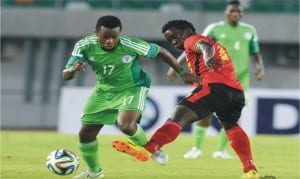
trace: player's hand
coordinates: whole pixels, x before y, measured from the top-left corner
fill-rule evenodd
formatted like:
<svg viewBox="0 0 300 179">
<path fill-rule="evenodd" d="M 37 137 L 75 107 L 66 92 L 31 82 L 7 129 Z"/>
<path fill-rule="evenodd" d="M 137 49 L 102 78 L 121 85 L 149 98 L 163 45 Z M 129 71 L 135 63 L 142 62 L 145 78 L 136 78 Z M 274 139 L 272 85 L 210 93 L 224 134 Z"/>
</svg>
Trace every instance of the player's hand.
<svg viewBox="0 0 300 179">
<path fill-rule="evenodd" d="M 261 81 L 262 80 L 264 75 L 264 71 L 262 67 L 261 67 L 257 68 L 257 69 L 255 73 L 255 76 L 257 81 Z"/>
<path fill-rule="evenodd" d="M 85 62 L 77 61 L 73 66 L 73 70 L 76 71 L 85 71 L 86 63 Z"/>
<path fill-rule="evenodd" d="M 200 84 L 200 78 L 190 73 L 187 72 L 181 76 L 182 81 L 187 84 L 193 85 L 194 84 L 195 86 L 195 83 Z"/>
<path fill-rule="evenodd" d="M 210 71 L 213 71 L 219 69 L 221 66 L 222 65 L 221 60 L 216 59 L 214 58 L 210 58 L 212 59 L 208 60 L 206 64 Z"/>
<path fill-rule="evenodd" d="M 174 81 L 177 79 L 177 74 L 175 70 L 173 68 L 169 68 L 168 73 L 167 71 L 167 76 L 168 80 L 173 82 Z"/>
</svg>

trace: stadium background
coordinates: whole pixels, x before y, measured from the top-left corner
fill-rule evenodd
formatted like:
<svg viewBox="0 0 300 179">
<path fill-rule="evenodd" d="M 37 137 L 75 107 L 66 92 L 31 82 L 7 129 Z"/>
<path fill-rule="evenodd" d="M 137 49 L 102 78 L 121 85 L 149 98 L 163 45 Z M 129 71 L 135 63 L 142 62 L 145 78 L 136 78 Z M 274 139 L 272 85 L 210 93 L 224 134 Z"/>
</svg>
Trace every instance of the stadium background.
<svg viewBox="0 0 300 179">
<path fill-rule="evenodd" d="M 95 78 L 89 69 L 86 73 L 80 73 L 75 80 L 65 83 L 61 77 L 61 71 L 69 56 L 75 42 L 82 37 L 92 32 L 98 17 L 109 14 L 119 16 L 124 25 L 123 34 L 140 37 L 149 41 L 158 43 L 171 51 L 176 55 L 180 55 L 180 51 L 173 49 L 162 39 L 161 26 L 170 19 L 187 19 L 194 24 L 199 33 L 210 23 L 224 19 L 223 10 L 226 0 L 111 0 L 88 0 L 84 1 L 74 0 L 1 0 L 1 114 L 1 129 L 58 129 L 58 123 L 59 103 L 62 87 L 90 87 L 94 85 Z M 261 50 L 265 64 L 265 77 L 261 83 L 251 82 L 252 89 L 276 89 L 285 93 L 289 90 L 299 90 L 299 0 L 242 0 L 246 9 L 244 21 L 254 25 L 257 29 L 260 41 Z M 161 60 L 151 61 L 140 60 L 142 67 L 151 74 L 154 86 L 170 86 L 183 85 L 180 81 L 173 83 L 168 82 L 165 76 L 168 67 Z M 299 134 L 299 107 L 298 110 L 298 121 L 295 125 L 296 130 Z M 295 99 L 299 106 L 299 96 L 295 95 Z M 252 64 L 251 71 L 255 68 Z"/>
</svg>

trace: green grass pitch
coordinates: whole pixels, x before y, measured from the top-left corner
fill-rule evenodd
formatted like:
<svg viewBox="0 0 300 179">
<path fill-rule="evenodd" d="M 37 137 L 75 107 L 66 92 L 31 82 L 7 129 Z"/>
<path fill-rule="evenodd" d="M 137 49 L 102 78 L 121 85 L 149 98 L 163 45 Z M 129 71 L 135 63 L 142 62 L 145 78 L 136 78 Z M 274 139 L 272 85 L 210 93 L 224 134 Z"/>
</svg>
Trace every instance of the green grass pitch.
<svg viewBox="0 0 300 179">
<path fill-rule="evenodd" d="M 125 139 L 125 136 L 104 136 L 100 135 L 98 139 L 100 143 L 100 154 L 101 164 L 105 173 L 105 178 L 110 179 L 238 179 L 242 173 L 242 168 L 238 158 L 226 160 L 218 159 L 213 159 L 211 155 L 215 148 L 218 137 L 208 136 L 204 142 L 204 154 L 200 159 L 189 160 L 183 159 L 183 154 L 190 149 L 193 139 L 192 135 L 182 134 L 175 142 L 164 147 L 164 150 L 169 153 L 169 164 L 162 166 L 156 165 L 153 161 L 141 162 L 137 161 L 129 156 L 115 151 L 111 146 L 112 139 Z M 53 150 L 61 148 L 72 150 L 79 155 L 77 147 L 77 135 L 67 135 L 54 132 L 44 131 L 1 131 L 1 161 L 0 165 L 1 169 L 0 178 L 7 179 L 60 179 L 71 178 L 78 173 L 86 169 L 86 164 L 82 161 L 78 170 L 73 174 L 65 176 L 58 176 L 48 171 L 45 165 L 45 161 L 48 154 Z M 262 179 L 300 179 L 300 158 L 299 154 L 300 150 L 299 136 L 260 135 L 250 138 L 254 157 Z M 234 155 L 233 151 L 229 148 L 229 152 Z"/>
</svg>

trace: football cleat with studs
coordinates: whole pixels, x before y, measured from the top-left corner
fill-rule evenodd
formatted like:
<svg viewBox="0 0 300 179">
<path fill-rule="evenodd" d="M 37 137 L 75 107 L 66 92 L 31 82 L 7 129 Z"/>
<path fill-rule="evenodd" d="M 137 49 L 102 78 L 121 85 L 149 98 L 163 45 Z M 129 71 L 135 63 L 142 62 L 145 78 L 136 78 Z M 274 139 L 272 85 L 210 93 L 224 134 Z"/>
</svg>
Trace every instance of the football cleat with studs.
<svg viewBox="0 0 300 179">
<path fill-rule="evenodd" d="M 185 153 L 183 157 L 186 159 L 195 159 L 201 156 L 203 153 L 201 150 L 195 147 L 194 146 L 191 150 L 186 153 Z"/>
<path fill-rule="evenodd" d="M 136 158 L 137 160 L 141 161 L 145 161 L 149 160 L 150 156 L 150 153 L 142 147 L 140 146 L 138 146 L 129 142 L 120 140 L 114 140 L 113 142 L 112 140 L 112 145 L 116 150 L 130 155 Z"/>
<path fill-rule="evenodd" d="M 243 174 L 240 179 L 259 179 L 259 175 L 258 175 L 257 171 L 253 170 L 252 170 L 248 171 L 248 172 Z"/>
<path fill-rule="evenodd" d="M 75 178 L 73 179 L 88 178 L 102 178 L 104 177 L 104 173 L 102 169 L 100 171 L 95 173 L 96 172 L 91 172 L 87 170 L 79 174 L 72 178 Z"/>
</svg>

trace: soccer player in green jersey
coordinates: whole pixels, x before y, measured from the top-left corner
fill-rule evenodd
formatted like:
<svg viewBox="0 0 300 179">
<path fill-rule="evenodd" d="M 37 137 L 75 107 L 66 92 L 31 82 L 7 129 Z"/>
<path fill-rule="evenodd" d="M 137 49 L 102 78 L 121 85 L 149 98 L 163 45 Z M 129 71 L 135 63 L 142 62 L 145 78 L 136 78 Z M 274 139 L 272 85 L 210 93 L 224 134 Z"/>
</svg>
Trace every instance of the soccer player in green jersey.
<svg viewBox="0 0 300 179">
<path fill-rule="evenodd" d="M 86 37 L 78 41 L 73 49 L 72 54 L 63 71 L 63 79 L 70 80 L 74 78 L 77 71 L 84 71 L 87 63 L 96 75 L 97 83 L 86 103 L 81 118 L 81 128 L 79 132 L 79 149 L 81 153 L 82 159 L 87 163 L 88 169 L 73 178 L 99 178 L 104 176 L 103 171 L 98 158 L 98 143 L 97 136 L 104 125 L 112 125 L 116 123 L 121 131 L 134 143 L 141 146 L 147 144 L 147 138 L 142 127 L 138 124 L 145 106 L 146 99 L 151 80 L 150 76 L 140 67 L 137 60 L 139 56 L 150 58 L 160 57 L 176 71 L 185 83 L 192 83 L 200 80 L 189 73 L 188 73 L 179 65 L 174 56 L 165 49 L 153 43 L 149 43 L 138 38 L 133 38 L 121 35 L 122 25 L 118 17 L 108 15 L 99 18 L 96 25 L 95 34 Z"/>
<path fill-rule="evenodd" d="M 261 81 L 264 74 L 264 68 L 262 56 L 261 57 L 259 46 L 258 39 L 255 27 L 240 21 L 243 15 L 243 8 L 238 0 L 233 0 L 228 3 L 225 9 L 225 13 L 226 21 L 222 21 L 210 24 L 206 28 L 203 33 L 203 35 L 206 35 L 217 41 L 227 49 L 231 57 L 235 68 L 235 72 L 245 92 L 249 89 L 250 77 L 249 71 L 250 55 L 253 55 L 254 59 L 256 63 L 256 69 L 255 76 L 257 81 Z M 191 150 L 184 154 L 184 158 L 188 159 L 192 159 L 197 158 L 203 154 L 202 146 L 206 131 L 212 121 L 212 117 L 208 117 L 206 120 L 201 120 L 195 124 L 197 124 L 194 129 L 194 142 L 193 146 Z M 233 158 L 225 150 L 228 144 L 228 140 L 224 130 L 222 128 L 219 134 L 219 139 L 216 151 L 212 154 L 214 158 L 224 158 L 222 159 Z M 173 70 L 169 70 L 168 74 L 169 80 L 174 80 L 176 77 Z M 185 62 L 185 55 L 181 55 L 177 60 L 181 63 Z"/>
</svg>

